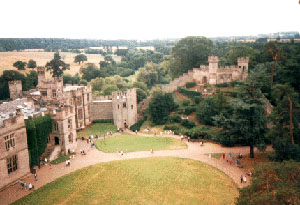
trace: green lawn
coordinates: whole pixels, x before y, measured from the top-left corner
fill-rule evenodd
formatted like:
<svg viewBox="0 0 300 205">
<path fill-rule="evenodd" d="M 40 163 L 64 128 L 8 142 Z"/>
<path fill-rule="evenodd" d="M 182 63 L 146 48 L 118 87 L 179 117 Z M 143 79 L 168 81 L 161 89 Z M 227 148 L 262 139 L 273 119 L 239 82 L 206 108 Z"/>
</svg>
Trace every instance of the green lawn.
<svg viewBox="0 0 300 205">
<path fill-rule="evenodd" d="M 117 130 L 116 126 L 110 123 L 95 123 L 93 124 L 87 128 L 77 133 L 77 137 L 79 138 L 83 137 L 88 138 L 89 135 L 94 135 L 95 138 L 95 135 L 102 136 L 108 132 L 112 131 L 113 133 L 117 132 Z"/>
<path fill-rule="evenodd" d="M 238 197 L 238 191 L 233 181 L 226 175 L 222 172 L 204 163 L 195 160 L 167 157 L 154 157 L 152 158 L 125 160 L 102 163 L 75 171 L 48 184 L 33 192 L 27 196 L 15 202 L 14 204 L 71 204 L 151 204 L 234 204 L 235 197 Z"/>
<path fill-rule="evenodd" d="M 95 142 L 97 149 L 101 151 L 110 153 L 117 152 L 118 148 L 124 152 L 145 151 L 151 150 L 149 149 L 159 150 L 176 149 L 180 149 L 187 148 L 187 145 L 179 140 L 173 138 L 161 137 L 145 137 L 126 133 L 122 133 L 124 134 L 114 136 L 114 137 L 104 139 L 100 139 Z"/>
</svg>

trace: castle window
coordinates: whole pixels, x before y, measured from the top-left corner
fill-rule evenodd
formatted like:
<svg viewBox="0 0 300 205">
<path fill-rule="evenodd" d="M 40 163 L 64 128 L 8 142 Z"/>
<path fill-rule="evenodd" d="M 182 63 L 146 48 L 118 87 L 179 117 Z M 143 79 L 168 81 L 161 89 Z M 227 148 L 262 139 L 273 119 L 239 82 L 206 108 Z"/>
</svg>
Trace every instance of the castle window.
<svg viewBox="0 0 300 205">
<path fill-rule="evenodd" d="M 54 97 L 54 99 L 57 95 L 56 90 L 52 90 L 52 97 Z"/>
<path fill-rule="evenodd" d="M 78 118 L 80 119 L 84 118 L 83 117 L 82 109 L 79 109 L 78 112 Z"/>
<path fill-rule="evenodd" d="M 42 91 L 40 92 L 42 96 L 47 96 L 47 91 Z"/>
<path fill-rule="evenodd" d="M 133 105 L 131 105 L 131 109 L 133 109 Z"/>
<path fill-rule="evenodd" d="M 59 126 L 57 122 L 56 121 L 54 127 L 55 131 L 59 132 L 57 131 L 59 131 Z"/>
<path fill-rule="evenodd" d="M 69 142 L 73 142 L 73 137 L 72 133 L 68 136 Z"/>
<path fill-rule="evenodd" d="M 119 106 L 118 104 L 118 108 L 119 110 Z"/>
<path fill-rule="evenodd" d="M 17 170 L 18 166 L 17 168 L 17 157 L 15 154 L 14 156 L 7 158 L 7 164 L 8 174 L 9 174 Z"/>
<path fill-rule="evenodd" d="M 87 102 L 89 102 L 89 98 L 90 98 L 89 94 L 87 94 Z"/>
<path fill-rule="evenodd" d="M 72 129 L 72 119 L 68 119 L 68 129 Z"/>
<path fill-rule="evenodd" d="M 14 148 L 15 146 L 15 141 L 14 134 L 9 134 L 11 135 L 8 135 L 4 137 L 6 150 L 8 151 L 11 149 L 9 148 Z"/>
<path fill-rule="evenodd" d="M 126 108 L 126 103 L 123 103 L 123 108 Z"/>
</svg>

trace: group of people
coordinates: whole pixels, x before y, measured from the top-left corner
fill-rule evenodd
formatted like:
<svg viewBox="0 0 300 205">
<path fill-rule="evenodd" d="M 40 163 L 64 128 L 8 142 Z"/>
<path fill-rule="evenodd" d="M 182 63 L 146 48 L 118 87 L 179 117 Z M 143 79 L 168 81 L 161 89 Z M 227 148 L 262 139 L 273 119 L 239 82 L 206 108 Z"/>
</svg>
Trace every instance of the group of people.
<svg viewBox="0 0 300 205">
<path fill-rule="evenodd" d="M 241 183 L 246 183 L 247 181 L 246 176 L 241 175 L 240 180 L 241 178 Z"/>
<path fill-rule="evenodd" d="M 29 191 L 30 190 L 34 189 L 34 185 L 30 182 L 27 186 L 27 183 L 25 182 L 19 181 L 20 185 L 21 183 L 21 188 L 25 190 L 27 190 L 27 187 Z M 36 171 L 34 174 L 35 181 L 37 181 L 38 180 Z"/>
</svg>

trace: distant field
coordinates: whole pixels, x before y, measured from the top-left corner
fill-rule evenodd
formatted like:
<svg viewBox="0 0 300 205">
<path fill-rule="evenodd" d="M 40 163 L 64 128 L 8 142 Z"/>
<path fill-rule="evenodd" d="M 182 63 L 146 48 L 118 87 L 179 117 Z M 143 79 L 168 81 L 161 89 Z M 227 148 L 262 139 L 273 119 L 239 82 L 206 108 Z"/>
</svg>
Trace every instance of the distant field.
<svg viewBox="0 0 300 205">
<path fill-rule="evenodd" d="M 52 59 L 53 59 L 54 53 L 55 52 L 0 52 L 0 74 L 2 74 L 4 70 L 17 70 L 17 69 L 13 67 L 13 63 L 19 60 L 28 62 L 28 60 L 32 59 L 36 61 L 37 62 L 37 66 L 43 66 Z M 70 70 L 65 71 L 65 73 L 70 73 L 68 74 L 74 75 L 79 72 L 80 68 L 82 64 L 80 66 L 78 63 L 74 63 L 74 57 L 78 54 L 67 52 L 61 52 L 60 54 L 62 58 L 66 63 L 70 64 Z M 94 63 L 98 66 L 99 66 L 99 62 L 105 58 L 99 54 L 86 54 L 88 59 L 88 63 Z M 122 57 L 115 57 L 115 61 L 120 61 Z M 47 73 L 47 77 L 50 77 L 50 73 Z M 31 70 L 27 68 L 27 72 L 30 71 Z M 21 71 L 22 73 L 26 72 L 26 71 Z"/>
</svg>

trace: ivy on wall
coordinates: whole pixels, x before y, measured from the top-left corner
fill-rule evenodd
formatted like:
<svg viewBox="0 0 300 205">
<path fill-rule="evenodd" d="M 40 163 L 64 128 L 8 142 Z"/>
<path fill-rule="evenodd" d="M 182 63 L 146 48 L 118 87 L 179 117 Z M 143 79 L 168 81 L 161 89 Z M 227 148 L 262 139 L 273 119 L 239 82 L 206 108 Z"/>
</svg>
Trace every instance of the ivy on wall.
<svg viewBox="0 0 300 205">
<path fill-rule="evenodd" d="M 27 139 L 28 147 L 30 158 L 30 165 L 31 167 L 39 165 L 40 157 L 45 151 L 47 146 L 48 138 L 49 134 L 52 132 L 53 124 L 53 120 L 52 120 L 50 115 L 46 115 L 44 116 L 39 116 L 34 118 L 30 120 L 26 120 L 25 122 L 27 135 Z"/>
</svg>

